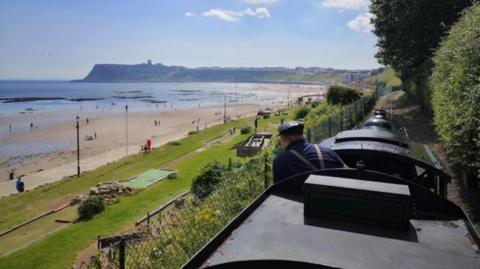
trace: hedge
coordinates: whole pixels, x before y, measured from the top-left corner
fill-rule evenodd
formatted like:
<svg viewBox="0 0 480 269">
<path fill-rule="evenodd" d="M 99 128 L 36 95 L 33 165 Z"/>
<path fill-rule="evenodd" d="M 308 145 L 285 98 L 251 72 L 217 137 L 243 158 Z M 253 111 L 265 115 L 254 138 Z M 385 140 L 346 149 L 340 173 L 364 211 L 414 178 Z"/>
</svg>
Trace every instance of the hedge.
<svg viewBox="0 0 480 269">
<path fill-rule="evenodd" d="M 467 10 L 462 18 L 451 29 L 447 38 L 443 41 L 434 58 L 434 67 L 429 86 L 432 94 L 432 105 L 436 129 L 445 147 L 450 158 L 454 164 L 460 165 L 479 175 L 480 169 L 480 4 L 476 4 Z"/>
</svg>

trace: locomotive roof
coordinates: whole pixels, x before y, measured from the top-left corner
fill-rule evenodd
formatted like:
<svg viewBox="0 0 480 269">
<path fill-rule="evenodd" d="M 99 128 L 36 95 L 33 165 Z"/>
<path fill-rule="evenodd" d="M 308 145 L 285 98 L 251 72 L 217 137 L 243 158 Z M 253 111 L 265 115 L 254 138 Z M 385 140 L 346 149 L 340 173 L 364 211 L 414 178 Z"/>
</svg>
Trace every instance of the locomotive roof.
<svg viewBox="0 0 480 269">
<path fill-rule="evenodd" d="M 480 266 L 477 241 L 478 236 L 463 212 L 455 205 L 405 181 L 418 203 L 417 212 L 430 207 L 431 210 L 410 219 L 410 228 L 406 230 L 396 230 L 392 228 L 340 221 L 321 217 L 305 215 L 303 195 L 296 193 L 287 193 L 278 185 L 270 188 L 259 198 L 246 209 L 182 268 L 249 268 L 248 262 L 264 261 L 268 268 L 278 268 L 270 264 L 280 261 L 300 262 L 311 266 L 297 268 L 475 268 Z M 243 263 L 243 267 L 235 267 L 230 264 Z M 380 174 L 367 173 L 370 178 Z M 310 265 L 319 265 L 327 267 L 314 267 Z M 351 170 L 352 175 L 356 174 L 355 170 Z M 222 267 L 223 263 L 231 266 Z"/>
<path fill-rule="evenodd" d="M 298 261 L 329 266 L 336 268 L 441 268 L 473 268 L 480 265 L 476 252 L 466 235 L 466 223 L 462 220 L 439 221 L 423 220 L 411 220 L 414 232 L 394 238 L 382 236 L 382 233 L 388 233 L 388 230 L 375 227 L 378 231 L 367 233 L 373 228 L 357 225 L 356 230 L 343 229 L 338 229 L 333 221 L 326 221 L 319 225 L 307 225 L 303 210 L 304 203 L 275 195 L 270 195 L 224 242 L 207 261 L 208 266 L 234 261 L 255 260 L 281 260 Z M 312 218 L 311 223 L 321 219 Z"/>
<path fill-rule="evenodd" d="M 358 141 L 374 141 L 379 142 L 385 144 L 389 144 L 398 146 L 403 147 L 408 149 L 408 144 L 400 137 L 394 133 L 380 128 L 367 128 L 363 129 L 357 129 L 353 130 L 343 131 L 337 134 L 334 138 L 334 144 L 341 143 L 351 142 Z"/>
</svg>

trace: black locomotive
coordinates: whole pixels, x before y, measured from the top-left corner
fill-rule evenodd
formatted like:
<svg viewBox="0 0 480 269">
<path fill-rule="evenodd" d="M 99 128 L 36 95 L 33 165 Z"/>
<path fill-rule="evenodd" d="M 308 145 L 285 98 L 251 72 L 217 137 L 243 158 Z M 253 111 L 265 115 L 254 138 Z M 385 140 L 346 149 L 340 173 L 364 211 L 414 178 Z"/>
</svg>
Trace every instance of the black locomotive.
<svg viewBox="0 0 480 269">
<path fill-rule="evenodd" d="M 364 128 L 342 132 L 321 142 L 337 152 L 350 168 L 308 172 L 290 178 L 270 187 L 192 258 L 183 268 L 346 268 L 480 268 L 479 237 L 471 222 L 461 208 L 446 199 L 449 177 L 434 158 L 429 161 L 420 160 L 413 155 L 407 141 L 395 132 L 383 111 L 377 111 L 376 115 L 364 123 Z"/>
</svg>

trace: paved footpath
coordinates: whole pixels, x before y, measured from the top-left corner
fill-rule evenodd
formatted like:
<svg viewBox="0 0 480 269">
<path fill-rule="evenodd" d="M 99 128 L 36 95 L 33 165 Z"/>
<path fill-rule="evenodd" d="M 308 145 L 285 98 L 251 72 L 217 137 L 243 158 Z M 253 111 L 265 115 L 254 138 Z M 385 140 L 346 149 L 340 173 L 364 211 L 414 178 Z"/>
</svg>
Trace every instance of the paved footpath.
<svg viewBox="0 0 480 269">
<path fill-rule="evenodd" d="M 60 166 L 29 174 L 22 177 L 25 184 L 25 190 L 31 190 L 42 185 L 58 181 L 66 177 L 76 174 L 77 168 L 77 161 L 69 163 Z M 81 171 L 90 171 L 95 169 L 110 162 L 115 161 L 125 156 L 125 148 L 124 147 L 113 150 L 94 156 L 86 158 L 80 160 L 80 165 Z M 12 181 L 0 182 L 0 198 L 17 192 L 15 185 L 15 180 Z M 129 148 L 129 153 L 138 153 L 138 146 L 131 146 Z"/>
</svg>

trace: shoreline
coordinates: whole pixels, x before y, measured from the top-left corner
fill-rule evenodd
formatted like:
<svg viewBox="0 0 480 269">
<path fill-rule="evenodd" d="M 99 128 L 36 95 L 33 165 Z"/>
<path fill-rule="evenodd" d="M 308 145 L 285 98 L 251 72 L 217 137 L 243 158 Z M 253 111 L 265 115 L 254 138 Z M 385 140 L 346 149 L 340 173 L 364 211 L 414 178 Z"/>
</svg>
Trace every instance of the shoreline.
<svg viewBox="0 0 480 269">
<path fill-rule="evenodd" d="M 145 143 L 146 139 L 151 139 L 154 147 L 185 137 L 191 131 L 200 130 L 223 122 L 223 106 L 215 105 L 192 109 L 188 108 L 171 111 L 147 112 L 132 112 L 128 114 L 128 147 L 136 147 L 135 153 L 140 150 L 140 145 Z M 10 157 L 6 162 L 0 165 L 0 182 L 6 180 L 10 169 L 16 169 L 16 175 L 29 174 L 65 164 L 76 160 L 76 139 L 75 120 L 70 120 L 43 126 L 32 131 L 22 131 L 5 138 L 1 142 L 6 145 L 10 144 L 19 145 L 23 143 L 27 145 L 31 142 L 48 144 L 49 141 L 69 141 L 69 145 L 62 149 L 23 156 Z M 80 149 L 81 159 L 90 157 L 121 148 L 125 149 L 125 114 L 116 112 L 107 114 L 90 117 L 88 125 L 83 118 L 80 122 Z M 242 116 L 251 115 L 258 111 L 258 104 L 238 104 L 236 107 L 227 107 L 227 115 L 233 116 L 236 112 Z M 97 133 L 97 139 L 91 140 L 84 140 L 86 136 L 93 136 Z M 48 118 L 57 113 L 47 113 Z M 158 120 L 160 124 L 155 127 L 154 122 Z M 74 112 L 65 112 L 61 114 L 71 113 L 73 116 Z"/>
<path fill-rule="evenodd" d="M 42 185 L 58 181 L 64 178 L 75 174 L 77 168 L 76 153 L 75 149 L 70 148 L 59 152 L 53 152 L 42 154 L 33 157 L 5 167 L 1 167 L 0 171 L 3 175 L 0 182 L 0 198 L 17 192 L 15 188 L 15 181 L 7 181 L 8 169 L 16 168 L 16 175 L 22 175 L 26 190 L 30 190 Z M 115 141 L 119 146 L 108 149 L 104 147 L 99 147 L 96 151 L 94 145 L 107 141 L 99 136 L 98 140 L 81 143 L 81 157 L 80 162 L 81 172 L 90 171 L 108 163 L 118 160 L 126 156 L 126 149 L 125 144 L 121 145 L 122 139 Z M 167 120 L 161 122 L 160 129 L 164 124 L 164 131 L 161 138 L 156 139 L 152 139 L 153 147 L 158 147 L 172 141 L 180 139 L 187 136 L 189 131 L 196 130 L 196 125 L 192 128 L 192 122 L 186 119 L 180 120 L 176 117 L 170 121 L 170 125 Z M 188 113 L 191 116 L 205 115 L 205 112 L 212 112 L 224 107 L 222 106 L 203 107 L 198 112 L 198 109 L 181 111 L 181 117 Z M 128 156 L 139 153 L 140 151 L 140 142 L 136 136 L 129 140 L 128 147 Z M 257 104 L 241 104 L 244 117 L 255 115 L 257 111 Z M 103 123 L 108 122 L 113 125 L 118 125 L 119 120 L 123 123 L 124 118 L 112 117 L 93 120 L 89 125 L 95 122 L 99 122 Z M 145 121 L 158 117 L 157 113 L 139 113 L 132 115 L 132 121 L 140 117 Z M 207 128 L 223 123 L 223 116 L 216 120 L 211 120 L 207 122 Z M 131 128 L 129 122 L 129 131 L 133 133 L 135 129 L 135 124 Z M 64 128 L 66 124 L 62 124 L 56 128 Z M 205 126 L 204 124 L 199 130 L 204 130 Z M 219 117 L 219 115 L 211 114 L 215 117 Z M 232 113 L 233 108 L 230 108 Z"/>
<path fill-rule="evenodd" d="M 8 174 L 13 168 L 16 176 L 25 175 L 24 179 L 27 190 L 43 184 L 56 181 L 76 173 L 76 126 L 75 116 L 80 114 L 80 161 L 81 171 L 92 170 L 100 166 L 119 159 L 126 155 L 125 112 L 118 109 L 113 111 L 77 110 L 49 111 L 25 115 L 14 114 L 0 117 L 0 125 L 5 126 L 4 135 L 0 137 L 0 143 L 3 156 L 0 160 L 0 197 L 16 192 L 13 181 L 8 181 Z M 156 110 L 128 110 L 128 151 L 129 155 L 140 152 L 140 145 L 145 144 L 147 139 L 151 139 L 154 147 L 185 137 L 191 131 L 201 130 L 223 122 L 224 104 L 218 100 L 214 105 L 189 106 L 174 108 L 167 107 Z M 285 108 L 287 104 L 283 97 L 292 88 L 285 85 L 267 89 L 278 94 L 272 99 L 260 99 L 242 103 L 227 103 L 227 117 L 234 119 L 255 115 L 259 109 L 264 107 Z M 312 87 L 296 88 L 290 95 L 290 100 L 295 100 L 299 96 L 318 92 L 323 89 Z M 68 143 L 65 148 L 51 150 L 47 147 L 51 144 Z M 6 157 L 9 151 L 15 153 L 26 153 L 15 158 Z M 46 147 L 46 151 L 36 154 L 38 145 Z M 7 133 L 9 124 L 13 124 L 15 131 L 11 134 Z M 39 125 L 31 129 L 28 125 L 32 121 Z M 96 137 L 96 139 L 84 140 L 86 136 Z M 262 87 L 257 90 L 262 92 Z M 85 118 L 89 118 L 88 124 Z M 159 124 L 155 125 L 156 120 Z"/>
</svg>

